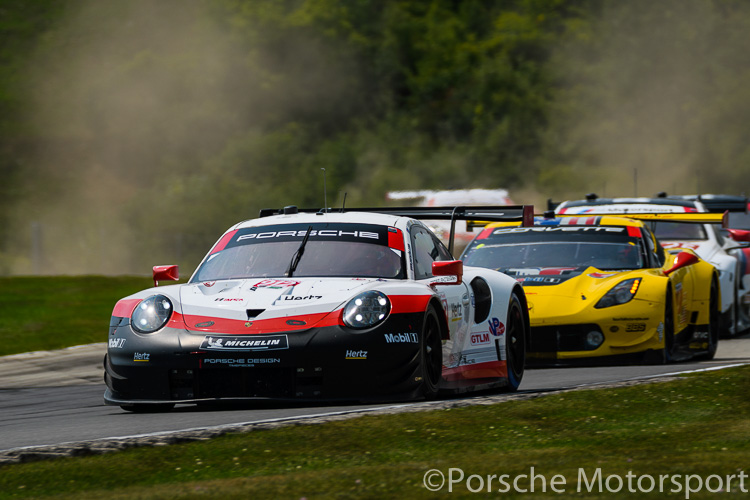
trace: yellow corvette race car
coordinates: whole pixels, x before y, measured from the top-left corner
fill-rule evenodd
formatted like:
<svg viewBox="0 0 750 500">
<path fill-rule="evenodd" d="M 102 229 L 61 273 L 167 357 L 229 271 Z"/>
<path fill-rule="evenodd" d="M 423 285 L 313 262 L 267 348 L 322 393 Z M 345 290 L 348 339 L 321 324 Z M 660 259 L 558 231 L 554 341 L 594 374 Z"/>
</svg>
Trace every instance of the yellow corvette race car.
<svg viewBox="0 0 750 500">
<path fill-rule="evenodd" d="M 541 364 L 557 364 L 563 362 L 609 363 L 635 360 L 650 363 L 660 363 L 687 358 L 697 354 L 709 359 L 714 356 L 718 342 L 718 321 L 721 305 L 717 270 L 688 249 L 673 253 L 665 251 L 644 222 L 629 218 L 607 216 L 535 218 L 534 227 L 525 227 L 504 223 L 486 225 L 460 256 L 465 265 L 496 269 L 513 277 L 523 285 L 527 297 L 531 324 L 531 342 L 527 360 Z M 684 222 L 693 222 L 688 214 L 684 214 Z M 714 216 L 713 222 L 721 222 L 721 216 Z M 705 213 L 699 222 L 705 223 Z"/>
</svg>

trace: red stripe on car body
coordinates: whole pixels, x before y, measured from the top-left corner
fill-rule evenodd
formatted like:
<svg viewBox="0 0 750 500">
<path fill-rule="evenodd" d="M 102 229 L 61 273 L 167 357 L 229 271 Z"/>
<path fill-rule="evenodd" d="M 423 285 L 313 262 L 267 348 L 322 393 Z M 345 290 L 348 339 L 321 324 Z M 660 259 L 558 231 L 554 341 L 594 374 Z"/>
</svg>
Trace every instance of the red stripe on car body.
<svg viewBox="0 0 750 500">
<path fill-rule="evenodd" d="M 393 249 L 402 251 L 405 251 L 405 246 L 403 234 L 401 230 L 396 228 L 388 227 L 388 246 Z"/>
<path fill-rule="evenodd" d="M 237 232 L 237 230 L 235 230 L 225 234 L 216 244 L 210 253 L 211 255 L 218 252 L 224 250 L 226 246 Z"/>
<path fill-rule="evenodd" d="M 431 295 L 389 295 L 388 297 L 391 302 L 391 313 L 394 314 L 424 312 L 431 297 Z"/>
<path fill-rule="evenodd" d="M 199 331 L 209 333 L 223 333 L 239 335 L 248 335 L 278 332 L 286 332 L 304 330 L 314 327 L 320 327 L 335 326 L 340 324 L 340 310 L 329 313 L 322 313 L 255 320 L 256 319 L 242 320 L 206 316 L 184 315 L 184 325 L 192 331 Z M 210 322 L 214 323 L 209 327 L 199 327 L 195 325 Z M 289 325 L 290 321 L 300 323 Z"/>
<path fill-rule="evenodd" d="M 130 317 L 137 304 L 141 302 L 141 299 L 124 299 L 117 302 L 112 312 L 112 316 L 121 317 Z"/>
<path fill-rule="evenodd" d="M 640 238 L 642 237 L 642 233 L 640 228 L 639 227 L 631 226 L 627 226 L 627 232 L 629 237 L 633 237 Z"/>
<path fill-rule="evenodd" d="M 477 237 L 476 239 L 479 240 L 485 239 L 489 237 L 492 233 L 495 228 L 484 228 Z"/>
<path fill-rule="evenodd" d="M 287 332 L 334 326 L 344 326 L 342 314 L 343 309 L 338 309 L 331 312 L 327 312 L 292 316 L 283 316 L 275 318 L 243 320 L 195 315 L 187 315 L 183 317 L 175 312 L 172 319 L 183 321 L 182 325 L 173 325 L 171 319 L 168 326 L 179 328 L 185 326 L 192 331 L 198 331 L 212 333 L 245 334 L 249 335 L 276 332 Z M 397 295 L 389 297 L 391 304 L 391 314 L 420 313 L 426 310 L 430 295 Z M 213 322 L 209 327 L 197 327 L 198 324 Z M 301 324 L 290 324 L 298 321 Z"/>
</svg>

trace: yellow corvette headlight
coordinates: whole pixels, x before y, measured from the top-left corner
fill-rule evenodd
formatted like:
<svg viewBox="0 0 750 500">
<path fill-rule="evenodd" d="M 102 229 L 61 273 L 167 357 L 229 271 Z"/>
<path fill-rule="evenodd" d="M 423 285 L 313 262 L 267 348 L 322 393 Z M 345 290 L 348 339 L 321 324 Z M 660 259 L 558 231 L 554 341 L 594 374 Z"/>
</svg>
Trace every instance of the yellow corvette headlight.
<svg viewBox="0 0 750 500">
<path fill-rule="evenodd" d="M 620 282 L 602 297 L 595 306 L 595 308 L 604 308 L 624 304 L 630 301 L 635 296 L 641 281 L 640 277 Z"/>
</svg>

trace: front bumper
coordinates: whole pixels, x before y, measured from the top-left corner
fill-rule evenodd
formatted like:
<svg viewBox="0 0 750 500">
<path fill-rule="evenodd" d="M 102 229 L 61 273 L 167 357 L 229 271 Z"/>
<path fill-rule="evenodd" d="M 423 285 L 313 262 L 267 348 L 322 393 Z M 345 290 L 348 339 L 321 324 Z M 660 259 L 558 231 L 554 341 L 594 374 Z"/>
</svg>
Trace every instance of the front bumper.
<svg viewBox="0 0 750 500">
<path fill-rule="evenodd" d="M 531 328 L 531 343 L 527 359 L 531 365 L 560 364 L 614 364 L 624 362 L 642 361 L 648 351 L 659 351 L 665 347 L 664 326 L 662 322 L 654 323 L 626 323 L 630 328 L 613 330 L 615 325 L 590 323 L 584 324 L 551 325 Z M 706 352 L 708 348 L 708 325 L 690 325 L 675 336 L 673 360 L 685 360 L 695 355 Z M 601 333 L 604 340 L 598 347 L 594 348 L 586 343 L 586 336 L 593 331 Z M 632 331 L 642 329 L 642 332 Z"/>
<path fill-rule="evenodd" d="M 354 333 L 344 326 L 329 326 L 289 332 L 266 332 L 256 335 L 225 335 L 224 338 L 286 338 L 277 348 L 255 347 L 231 349 L 208 348 L 206 338 L 224 336 L 220 334 L 195 333 L 169 327 L 149 335 L 136 334 L 127 324 L 111 327 L 110 344 L 105 362 L 105 403 L 115 405 L 158 403 L 185 403 L 222 400 L 240 400 L 262 398 L 313 400 L 358 399 L 412 399 L 419 396 L 422 384 L 419 353 L 422 319 L 420 314 L 392 315 L 382 324 L 371 330 Z"/>
<path fill-rule="evenodd" d="M 573 360 L 589 358 L 627 358 L 652 350 L 662 349 L 664 345 L 663 323 L 640 319 L 636 321 L 625 321 L 622 325 L 593 323 L 535 326 L 531 327 L 531 343 L 528 356 L 529 361 Z M 586 338 L 594 332 L 602 336 L 603 340 L 600 345 L 591 345 Z"/>
</svg>

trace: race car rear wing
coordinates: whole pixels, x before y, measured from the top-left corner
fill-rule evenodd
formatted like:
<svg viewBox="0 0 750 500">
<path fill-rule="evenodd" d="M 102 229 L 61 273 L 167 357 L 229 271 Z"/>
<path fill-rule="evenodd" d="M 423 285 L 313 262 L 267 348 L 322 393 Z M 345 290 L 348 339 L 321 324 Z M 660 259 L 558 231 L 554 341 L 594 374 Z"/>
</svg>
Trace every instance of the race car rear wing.
<svg viewBox="0 0 750 500">
<path fill-rule="evenodd" d="M 453 254 L 455 230 L 455 224 L 457 220 L 469 221 L 478 219 L 489 222 L 518 222 L 522 226 L 528 227 L 534 224 L 533 205 L 507 205 L 503 206 L 452 206 L 430 207 L 382 207 L 319 209 L 299 209 L 293 206 L 289 206 L 282 209 L 260 209 L 259 218 L 275 215 L 299 213 L 331 213 L 358 212 L 379 213 L 397 216 L 407 217 L 420 220 L 451 220 L 451 225 L 448 249 Z"/>
<path fill-rule="evenodd" d="M 671 212 L 649 213 L 617 212 L 590 213 L 580 214 L 556 214 L 555 217 L 575 217 L 582 218 L 602 216 L 603 217 L 617 217 L 648 221 L 672 222 L 677 223 L 712 224 L 721 224 L 723 228 L 728 228 L 728 211 L 722 214 L 716 213 L 697 213 L 693 212 L 689 213 Z"/>
<path fill-rule="evenodd" d="M 723 228 L 728 228 L 728 211 L 723 214 L 709 213 L 677 213 L 673 212 L 651 213 L 612 212 L 577 214 L 555 214 L 548 212 L 543 215 L 537 215 L 537 217 L 543 217 L 548 219 L 555 218 L 578 218 L 584 220 L 589 220 L 596 217 L 614 217 L 634 219 L 652 222 L 656 221 L 665 222 L 682 223 L 705 224 L 721 224 Z M 486 226 L 490 221 L 478 220 L 467 221 L 467 229 L 472 229 Z M 507 226 L 515 225 L 513 221 L 505 221 Z"/>
</svg>

